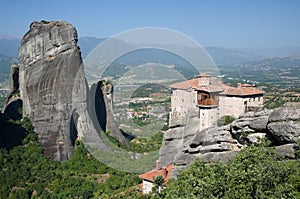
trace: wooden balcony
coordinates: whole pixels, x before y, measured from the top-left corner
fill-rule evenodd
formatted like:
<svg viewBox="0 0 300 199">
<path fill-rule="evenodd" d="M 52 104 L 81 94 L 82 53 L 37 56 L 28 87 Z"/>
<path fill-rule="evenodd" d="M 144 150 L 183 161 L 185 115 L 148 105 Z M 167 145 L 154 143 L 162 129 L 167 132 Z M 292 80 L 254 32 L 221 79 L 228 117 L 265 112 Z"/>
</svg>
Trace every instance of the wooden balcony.
<svg viewBox="0 0 300 199">
<path fill-rule="evenodd" d="M 218 94 L 210 93 L 198 92 L 197 97 L 197 105 L 203 107 L 214 107 L 219 106 L 219 98 Z"/>
</svg>

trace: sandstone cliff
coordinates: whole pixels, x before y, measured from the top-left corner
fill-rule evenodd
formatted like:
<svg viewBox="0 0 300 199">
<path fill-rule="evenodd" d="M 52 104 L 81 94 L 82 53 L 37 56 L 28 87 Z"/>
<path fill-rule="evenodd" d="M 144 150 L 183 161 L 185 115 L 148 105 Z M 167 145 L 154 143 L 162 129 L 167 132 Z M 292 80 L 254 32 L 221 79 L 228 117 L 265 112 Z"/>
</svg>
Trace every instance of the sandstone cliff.
<svg viewBox="0 0 300 199">
<path fill-rule="evenodd" d="M 91 95 L 85 78 L 83 65 L 80 50 L 77 44 L 77 30 L 70 24 L 63 21 L 55 21 L 49 22 L 43 21 L 41 22 L 34 22 L 30 25 L 30 29 L 23 37 L 19 51 L 19 62 L 18 66 L 12 68 L 11 83 L 11 96 L 7 101 L 4 110 L 8 110 L 14 100 L 12 96 L 17 93 L 17 98 L 20 102 L 23 109 L 23 116 L 27 116 L 30 118 L 44 150 L 45 155 L 55 160 L 63 161 L 68 159 L 73 154 L 75 140 L 79 137 L 87 142 L 95 143 L 104 149 L 106 148 L 99 135 L 103 129 L 99 128 L 99 122 L 110 118 L 106 125 L 114 131 L 112 135 L 124 143 L 126 142 L 113 119 L 112 111 L 108 111 L 104 118 L 95 118 L 91 116 L 93 112 L 98 112 L 103 109 L 107 110 L 107 106 L 111 103 L 109 97 L 100 107 L 95 107 L 94 100 L 96 99 L 91 99 Z M 94 98 L 100 98 L 94 92 Z"/>
<path fill-rule="evenodd" d="M 296 142 L 300 137 L 300 104 L 287 104 L 286 106 L 273 110 L 266 110 L 258 112 L 249 112 L 241 116 L 229 125 L 218 127 L 216 125 L 198 132 L 194 126 L 199 125 L 192 122 L 192 118 L 190 118 L 189 123 L 183 122 L 181 126 L 171 126 L 169 130 L 164 134 L 163 145 L 160 150 L 160 160 L 163 166 L 175 163 L 175 166 L 171 176 L 176 177 L 179 171 L 187 167 L 197 158 L 201 159 L 206 162 L 218 161 L 225 162 L 231 159 L 244 147 L 250 144 L 257 144 L 260 142 L 260 138 L 265 138 L 270 140 L 272 144 L 276 149 L 279 155 L 292 159 L 296 157 L 295 150 L 298 147 Z"/>
</svg>

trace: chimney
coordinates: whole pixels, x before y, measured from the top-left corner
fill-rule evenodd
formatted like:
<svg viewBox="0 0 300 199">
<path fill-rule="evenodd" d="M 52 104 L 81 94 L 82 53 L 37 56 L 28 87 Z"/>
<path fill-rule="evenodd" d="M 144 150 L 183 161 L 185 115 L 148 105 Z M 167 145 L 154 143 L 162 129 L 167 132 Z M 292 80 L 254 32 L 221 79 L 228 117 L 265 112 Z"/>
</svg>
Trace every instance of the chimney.
<svg viewBox="0 0 300 199">
<path fill-rule="evenodd" d="M 210 75 L 203 73 L 199 75 L 198 78 L 198 87 L 208 87 L 206 86 L 210 85 Z"/>
<path fill-rule="evenodd" d="M 238 89 L 239 88 L 243 85 L 240 83 L 236 84 L 238 85 Z"/>
<path fill-rule="evenodd" d="M 165 179 L 167 176 L 167 167 L 163 167 L 161 171 L 161 173 Z"/>
<path fill-rule="evenodd" d="M 160 169 L 160 161 L 158 160 L 156 160 L 156 170 L 159 171 Z"/>
</svg>

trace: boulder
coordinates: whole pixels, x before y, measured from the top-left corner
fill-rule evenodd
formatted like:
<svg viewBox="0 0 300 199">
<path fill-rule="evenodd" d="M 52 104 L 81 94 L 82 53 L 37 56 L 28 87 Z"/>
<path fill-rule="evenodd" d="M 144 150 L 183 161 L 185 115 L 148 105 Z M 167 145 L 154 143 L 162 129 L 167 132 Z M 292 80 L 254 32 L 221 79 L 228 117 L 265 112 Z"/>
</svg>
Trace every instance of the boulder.
<svg viewBox="0 0 300 199">
<path fill-rule="evenodd" d="M 266 133 L 252 133 L 254 134 L 249 134 L 247 137 L 249 143 L 254 144 L 259 144 L 261 139 L 265 138 L 266 137 Z"/>
<path fill-rule="evenodd" d="M 296 150 L 298 146 L 295 144 L 284 144 L 286 145 L 276 146 L 275 148 L 278 156 L 281 157 L 292 159 L 295 159 L 296 157 L 295 150 Z"/>
<path fill-rule="evenodd" d="M 245 114 L 240 116 L 237 120 L 233 121 L 230 126 L 231 128 L 231 132 L 234 138 L 238 140 L 238 142 L 242 144 L 246 144 L 248 142 L 253 143 L 249 140 L 248 136 L 250 135 L 250 139 L 256 137 L 251 135 L 251 134 L 258 133 L 266 133 L 267 130 L 268 118 L 272 110 L 263 110 L 265 111 L 255 112 L 249 112 Z"/>
<path fill-rule="evenodd" d="M 290 105 L 279 108 L 273 111 L 269 117 L 267 126 L 267 130 L 268 130 L 267 134 L 271 139 L 275 145 L 280 145 L 290 143 L 295 143 L 300 137 L 300 105 L 297 103 L 293 104 L 290 104 Z"/>
<path fill-rule="evenodd" d="M 237 142 L 236 140 L 232 138 L 231 133 L 227 130 L 228 128 L 228 126 L 222 127 L 213 126 L 213 127 L 205 129 L 198 133 L 196 135 L 192 141 L 190 145 L 191 148 L 194 148 L 200 145 L 203 147 L 212 146 L 210 147 L 214 146 L 218 147 L 215 149 L 218 150 L 222 143 L 237 144 Z"/>
</svg>

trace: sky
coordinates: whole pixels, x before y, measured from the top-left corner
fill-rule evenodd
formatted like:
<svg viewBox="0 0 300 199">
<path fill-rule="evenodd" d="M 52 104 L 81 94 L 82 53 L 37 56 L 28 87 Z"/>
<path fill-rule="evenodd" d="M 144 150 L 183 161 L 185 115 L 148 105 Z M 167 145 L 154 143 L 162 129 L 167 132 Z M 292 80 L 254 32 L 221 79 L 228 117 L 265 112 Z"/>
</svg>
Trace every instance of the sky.
<svg viewBox="0 0 300 199">
<path fill-rule="evenodd" d="M 112 36 L 120 32 L 135 28 L 150 27 L 159 27 L 173 29 L 183 33 L 191 37 L 204 46 L 212 46 L 238 48 L 273 47 L 300 47 L 300 0 L 180 0 L 93 0 L 51 0 L 47 1 L 39 0 L 2 0 L 0 10 L 0 37 L 16 37 L 20 38 L 29 30 L 29 26 L 32 21 L 50 20 L 64 20 L 69 22 L 75 26 L 80 37 L 85 36 L 90 36 L 104 38 Z"/>
</svg>

